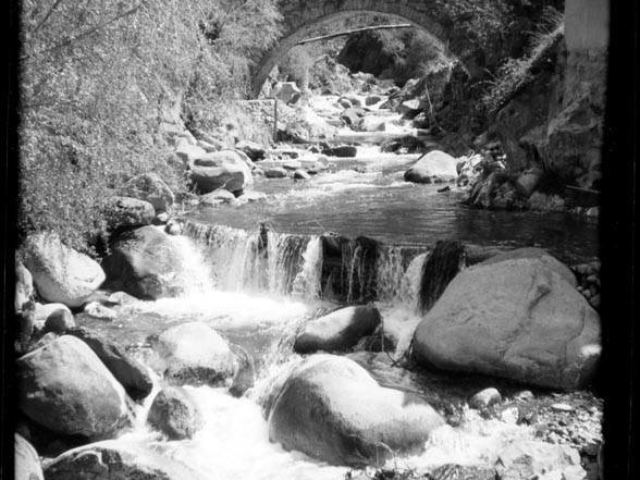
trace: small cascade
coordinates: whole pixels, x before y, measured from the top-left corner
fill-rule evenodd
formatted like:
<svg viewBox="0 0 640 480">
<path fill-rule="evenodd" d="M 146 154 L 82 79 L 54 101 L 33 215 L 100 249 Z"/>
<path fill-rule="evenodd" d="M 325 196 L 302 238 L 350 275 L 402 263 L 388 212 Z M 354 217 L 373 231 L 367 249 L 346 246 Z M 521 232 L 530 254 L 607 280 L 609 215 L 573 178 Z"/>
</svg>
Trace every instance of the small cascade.
<svg viewBox="0 0 640 480">
<path fill-rule="evenodd" d="M 400 306 L 407 311 L 417 312 L 419 298 L 421 308 L 430 308 L 459 269 L 463 247 L 453 242 L 439 242 L 432 255 L 427 256 L 427 248 L 423 246 L 388 246 L 365 236 L 352 239 L 330 233 L 319 236 L 280 233 L 269 230 L 263 225 L 253 232 L 217 225 L 206 225 L 188 221 L 185 226 L 185 235 L 192 239 L 206 265 L 198 265 L 200 271 L 207 271 L 210 277 L 209 286 L 222 291 L 254 293 L 267 293 L 279 296 L 293 296 L 304 300 L 327 299 L 344 304 L 362 304 L 376 301 Z M 196 284 L 206 285 L 201 273 Z"/>
<path fill-rule="evenodd" d="M 381 302 L 417 306 L 417 293 L 420 282 L 421 267 L 427 255 L 425 247 L 413 246 L 381 246 L 377 268 L 377 299 Z"/>
<path fill-rule="evenodd" d="M 304 254 L 310 239 L 308 236 L 298 235 L 279 234 L 272 232 L 268 232 L 268 273 L 269 277 L 268 292 L 280 295 L 287 295 L 293 292 L 294 282 L 298 275 L 304 268 L 305 259 Z"/>
<path fill-rule="evenodd" d="M 320 298 L 322 293 L 321 288 L 322 260 L 323 262 L 322 251 L 321 237 L 313 236 L 307 244 L 306 250 L 303 254 L 303 267 L 296 277 L 293 283 L 293 294 L 298 297 L 315 299 Z"/>
</svg>

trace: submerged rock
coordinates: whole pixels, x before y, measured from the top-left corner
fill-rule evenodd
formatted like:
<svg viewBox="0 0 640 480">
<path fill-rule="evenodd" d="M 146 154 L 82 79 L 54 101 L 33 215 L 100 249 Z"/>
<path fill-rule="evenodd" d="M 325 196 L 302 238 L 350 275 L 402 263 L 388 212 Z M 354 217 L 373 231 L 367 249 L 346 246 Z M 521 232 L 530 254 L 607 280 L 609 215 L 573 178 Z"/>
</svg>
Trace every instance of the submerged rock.
<svg viewBox="0 0 640 480">
<path fill-rule="evenodd" d="M 178 384 L 204 384 L 216 386 L 230 382 L 236 370 L 236 359 L 227 342 L 217 332 L 201 322 L 190 322 L 171 327 L 160 335 L 155 349 L 159 356 L 159 367 L 165 377 Z"/>
<path fill-rule="evenodd" d="M 39 295 L 49 302 L 59 302 L 71 307 L 77 307 L 83 304 L 86 300 L 105 281 L 105 274 L 99 264 L 87 256 L 76 251 L 64 245 L 57 234 L 49 233 L 41 233 L 27 238 L 24 249 L 24 264 L 33 276 L 33 280 Z"/>
<path fill-rule="evenodd" d="M 149 424 L 166 435 L 171 440 L 177 440 L 189 438 L 193 438 L 195 434 L 202 426 L 202 416 L 196 404 L 187 391 L 179 387 L 165 387 L 158 394 L 153 401 L 149 410 L 148 419 Z"/>
<path fill-rule="evenodd" d="M 114 433 L 130 422 L 129 412 L 125 400 L 125 391 L 100 360 L 85 343 L 66 334 L 23 356 L 16 361 L 18 386 L 18 402 L 20 410 L 28 417 L 36 423 L 62 435 L 81 435 L 89 438 L 104 437 Z"/>
<path fill-rule="evenodd" d="M 444 423 L 440 415 L 419 396 L 392 389 L 381 387 L 362 367 L 347 358 L 330 355 L 320 354 L 310 357 L 295 368 L 285 381 L 272 407 L 269 417 L 269 436 L 271 440 L 281 443 L 285 449 L 299 450 L 313 457 L 335 465 L 360 465 L 381 464 L 391 456 L 417 452 L 421 451 L 432 431 Z"/>
<path fill-rule="evenodd" d="M 474 266 L 459 273 L 417 327 L 414 337 L 414 353 L 418 363 L 447 370 L 477 372 L 511 379 L 540 386 L 571 390 L 586 385 L 594 375 L 600 354 L 600 317 L 570 282 L 540 258 L 513 258 Z"/>
<path fill-rule="evenodd" d="M 134 479 L 155 480 L 203 480 L 202 476 L 190 467 L 166 455 L 137 444 L 127 443 L 119 441 L 111 440 L 86 445 L 66 452 L 55 459 L 46 468 L 44 472 L 47 480 L 130 480 Z"/>
<path fill-rule="evenodd" d="M 372 334 L 381 323 L 381 317 L 377 308 L 368 306 L 353 306 L 340 309 L 320 318 L 307 322 L 302 330 L 295 339 L 294 350 L 299 353 L 311 353 L 319 350 L 330 351 L 341 351 L 355 346 L 362 337 Z"/>
</svg>

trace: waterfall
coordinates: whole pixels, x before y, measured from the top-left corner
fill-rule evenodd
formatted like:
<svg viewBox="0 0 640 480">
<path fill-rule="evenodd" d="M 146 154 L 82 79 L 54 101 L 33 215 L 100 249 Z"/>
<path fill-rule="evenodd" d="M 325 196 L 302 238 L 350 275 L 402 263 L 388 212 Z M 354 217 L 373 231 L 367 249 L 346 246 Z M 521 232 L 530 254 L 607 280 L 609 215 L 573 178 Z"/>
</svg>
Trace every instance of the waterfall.
<svg viewBox="0 0 640 480">
<path fill-rule="evenodd" d="M 423 309 L 430 307 L 459 269 L 463 247 L 449 242 L 439 242 L 431 255 L 427 256 L 427 246 L 389 246 L 367 237 L 351 239 L 332 233 L 316 236 L 280 233 L 267 229 L 263 224 L 255 232 L 217 225 L 208 225 L 187 221 L 184 231 L 186 236 L 191 238 L 205 264 L 201 269 L 207 271 L 210 278 L 209 284 L 222 291 L 272 294 L 278 296 L 291 296 L 310 300 L 322 298 L 345 304 L 361 304 L 375 301 L 399 306 L 408 311 L 418 312 L 418 302 Z M 197 276 L 199 286 L 205 284 L 204 280 Z"/>
<path fill-rule="evenodd" d="M 298 297 L 315 299 L 321 296 L 322 251 L 322 245 L 319 237 L 315 236 L 308 241 L 306 250 L 303 255 L 303 268 L 296 277 L 293 283 L 293 294 Z"/>
</svg>

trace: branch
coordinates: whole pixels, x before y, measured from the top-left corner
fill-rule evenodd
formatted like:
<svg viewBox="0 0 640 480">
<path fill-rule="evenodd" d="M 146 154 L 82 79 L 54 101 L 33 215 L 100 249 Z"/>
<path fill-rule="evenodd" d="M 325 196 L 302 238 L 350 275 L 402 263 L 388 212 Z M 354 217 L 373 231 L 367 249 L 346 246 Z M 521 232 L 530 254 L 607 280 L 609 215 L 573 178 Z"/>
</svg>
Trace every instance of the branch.
<svg viewBox="0 0 640 480">
<path fill-rule="evenodd" d="M 28 55 L 22 59 L 23 61 L 27 60 L 35 55 L 46 53 L 65 47 L 82 39 L 98 32 L 99 31 L 123 18 L 135 13 L 142 7 L 142 2 L 135 7 L 127 11 L 120 14 L 109 20 L 95 26 L 76 36 L 67 38 L 67 39 L 51 47 L 42 50 L 34 54 Z"/>
<path fill-rule="evenodd" d="M 354 33 L 358 33 L 366 31 L 378 30 L 385 29 L 391 29 L 410 28 L 414 26 L 411 24 L 398 24 L 394 25 L 384 25 L 365 27 L 342 32 L 327 35 L 316 37 L 309 38 L 301 41 L 295 45 L 300 45 L 332 38 L 349 35 Z"/>
</svg>

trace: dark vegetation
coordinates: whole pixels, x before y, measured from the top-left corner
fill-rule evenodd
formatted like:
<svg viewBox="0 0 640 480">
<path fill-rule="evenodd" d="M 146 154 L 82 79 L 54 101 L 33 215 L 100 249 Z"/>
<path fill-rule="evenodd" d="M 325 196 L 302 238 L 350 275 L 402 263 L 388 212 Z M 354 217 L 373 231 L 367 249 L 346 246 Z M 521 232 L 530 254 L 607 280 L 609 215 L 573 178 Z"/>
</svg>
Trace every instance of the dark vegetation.
<svg viewBox="0 0 640 480">
<path fill-rule="evenodd" d="M 181 188 L 180 170 L 167 161 L 168 147 L 177 125 L 184 121 L 207 130 L 222 122 L 226 103 L 244 93 L 251 59 L 277 37 L 279 16 L 273 0 L 124 0 L 116 2 L 109 0 L 24 0 L 22 10 L 20 177 L 19 232 L 23 235 L 33 231 L 55 230 L 70 244 L 86 252 L 105 231 L 102 209 L 105 201 L 124 180 L 139 173 L 151 171 L 158 173 L 174 188 Z"/>
</svg>

